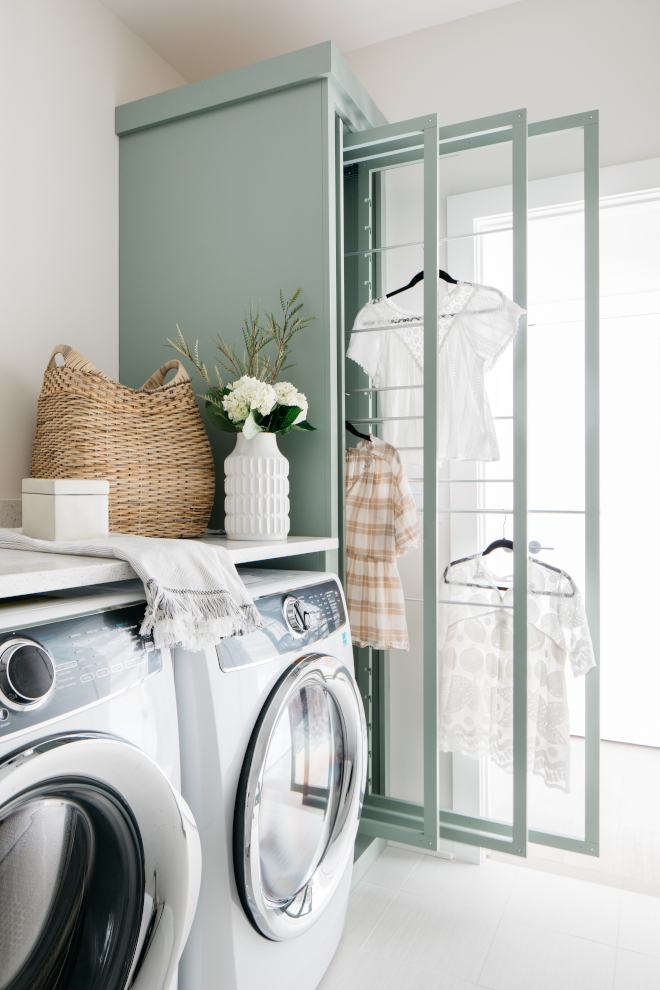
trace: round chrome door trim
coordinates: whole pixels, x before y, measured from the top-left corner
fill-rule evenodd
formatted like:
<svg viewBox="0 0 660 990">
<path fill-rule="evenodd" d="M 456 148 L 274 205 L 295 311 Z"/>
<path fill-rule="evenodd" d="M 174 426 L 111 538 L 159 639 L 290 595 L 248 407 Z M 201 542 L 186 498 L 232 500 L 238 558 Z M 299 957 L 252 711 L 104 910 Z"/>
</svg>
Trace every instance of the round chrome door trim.
<svg viewBox="0 0 660 990">
<path fill-rule="evenodd" d="M 189 808 L 162 771 L 146 753 L 127 741 L 102 733 L 80 731 L 51 736 L 8 754 L 0 762 L 0 814 L 16 800 L 38 788 L 66 788 L 79 786 L 97 788 L 100 793 L 114 794 L 134 824 L 141 844 L 143 864 L 143 901 L 139 909 L 141 921 L 139 935 L 120 986 L 161 990 L 171 984 L 193 920 L 201 877 L 201 850 L 196 825 Z"/>
<path fill-rule="evenodd" d="M 324 654 L 311 654 L 301 658 L 282 674 L 265 703 L 253 731 L 244 761 L 238 787 L 234 821 L 234 864 L 238 893 L 247 916 L 254 928 L 263 936 L 274 941 L 283 941 L 300 936 L 312 927 L 329 904 L 353 855 L 354 843 L 363 801 L 367 769 L 367 734 L 363 708 L 353 675 L 341 661 Z M 297 693 L 306 685 L 323 687 L 333 701 L 340 720 L 343 743 L 342 771 L 335 815 L 328 841 L 317 863 L 310 866 L 311 874 L 292 898 L 276 900 L 265 891 L 262 875 L 259 833 L 264 776 L 268 751 L 281 717 Z"/>
</svg>

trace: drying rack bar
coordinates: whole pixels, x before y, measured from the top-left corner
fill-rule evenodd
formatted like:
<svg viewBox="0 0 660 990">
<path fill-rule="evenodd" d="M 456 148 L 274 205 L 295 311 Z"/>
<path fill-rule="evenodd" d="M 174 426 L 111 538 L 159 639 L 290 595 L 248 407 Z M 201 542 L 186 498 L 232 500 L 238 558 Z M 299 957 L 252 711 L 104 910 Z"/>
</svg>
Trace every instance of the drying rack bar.
<svg viewBox="0 0 660 990">
<path fill-rule="evenodd" d="M 514 479 L 506 479 L 482 478 L 480 479 L 436 479 L 438 484 L 473 483 L 503 483 L 512 484 Z M 423 481 L 423 477 L 414 477 L 408 476 L 408 481 Z"/>
<path fill-rule="evenodd" d="M 423 389 L 423 385 L 419 384 L 419 385 L 384 386 L 380 387 L 368 387 L 357 389 L 353 389 L 345 392 L 345 395 L 368 393 L 374 393 L 386 391 L 404 390 Z"/>
<path fill-rule="evenodd" d="M 447 508 L 438 508 L 438 513 L 486 514 L 496 514 L 513 515 L 513 509 L 487 509 L 483 508 L 477 509 Z M 586 510 L 534 509 L 528 509 L 528 514 L 567 514 L 584 515 Z"/>
<path fill-rule="evenodd" d="M 343 257 L 356 257 L 369 254 L 380 253 L 392 250 L 424 245 L 424 241 L 417 241 L 415 242 L 408 242 L 359 251 L 351 252 L 345 252 Z"/>
<path fill-rule="evenodd" d="M 351 421 L 354 426 L 356 424 L 361 425 L 367 425 L 373 423 L 380 423 L 393 421 L 422 420 L 423 416 L 395 416 L 391 417 L 380 417 L 360 419 L 352 419 Z M 424 449 L 420 447 L 421 448 L 397 448 L 400 449 Z"/>
<path fill-rule="evenodd" d="M 513 515 L 513 509 L 478 509 L 468 508 L 464 509 L 460 508 L 446 508 L 438 507 L 438 514 L 482 514 L 486 515 L 491 514 L 496 514 Z"/>
<path fill-rule="evenodd" d="M 445 600 L 439 599 L 438 604 L 456 605 L 460 605 L 478 608 L 499 609 L 501 608 L 513 610 L 515 606 L 511 605 L 505 605 L 501 603 L 482 603 L 459 601 Z"/>
<path fill-rule="evenodd" d="M 370 327 L 361 329 L 356 329 L 345 332 L 346 336 L 350 336 L 353 334 L 370 332 L 383 331 L 401 328 L 405 329 L 410 328 L 419 327 L 423 328 L 424 324 L 421 320 L 407 322 L 395 323 L 379 326 Z"/>
<path fill-rule="evenodd" d="M 459 605 L 481 608 L 497 609 L 502 608 L 513 609 L 514 605 L 506 605 L 499 603 L 482 603 L 459 601 L 438 599 L 438 604 Z M 403 600 L 407 601 L 423 603 L 423 599 L 421 598 L 410 597 L 406 596 Z"/>
<path fill-rule="evenodd" d="M 424 246 L 424 240 L 415 242 L 410 242 L 351 252 L 345 252 L 343 257 L 355 257 L 415 246 Z M 465 239 L 489 235 L 513 230 L 513 225 L 498 228 L 494 228 L 490 230 L 478 231 L 443 237 L 438 239 L 439 244 L 461 239 Z"/>
<path fill-rule="evenodd" d="M 391 391 L 424 390 L 424 384 L 417 384 L 415 385 L 383 386 L 379 387 L 367 387 L 349 390 L 345 391 L 345 395 L 375 393 Z M 494 416 L 493 420 L 512 420 L 514 416 Z M 367 332 L 365 331 L 357 330 L 352 332 Z M 464 479 L 467 480 L 478 480 L 476 479 Z"/>
<path fill-rule="evenodd" d="M 543 514 L 570 514 L 585 515 L 585 510 L 573 510 L 551 509 L 528 509 L 528 513 Z"/>
</svg>

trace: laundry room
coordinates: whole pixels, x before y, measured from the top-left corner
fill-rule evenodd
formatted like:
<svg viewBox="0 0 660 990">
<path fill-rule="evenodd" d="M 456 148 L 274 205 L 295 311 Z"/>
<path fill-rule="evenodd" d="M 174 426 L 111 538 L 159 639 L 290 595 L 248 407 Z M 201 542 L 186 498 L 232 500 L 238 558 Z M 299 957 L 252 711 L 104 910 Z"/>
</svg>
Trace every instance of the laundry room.
<svg viewBox="0 0 660 990">
<path fill-rule="evenodd" d="M 653 0 L 336 0 L 4 0 L 0 6 L 2 307 L 0 525 L 0 990 L 472 990 L 659 990 L 660 977 L 660 652 L 654 618 L 660 585 L 653 562 L 660 463 L 660 10 Z"/>
</svg>

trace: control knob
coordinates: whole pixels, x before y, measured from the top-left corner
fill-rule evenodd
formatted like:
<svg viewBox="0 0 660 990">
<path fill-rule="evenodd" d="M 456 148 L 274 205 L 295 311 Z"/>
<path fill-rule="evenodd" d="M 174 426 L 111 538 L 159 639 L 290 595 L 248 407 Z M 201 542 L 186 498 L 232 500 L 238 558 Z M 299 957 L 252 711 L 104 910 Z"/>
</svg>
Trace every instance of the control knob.
<svg viewBox="0 0 660 990">
<path fill-rule="evenodd" d="M 295 636 L 302 636 L 317 624 L 318 620 L 317 616 L 318 610 L 315 606 L 308 605 L 300 599 L 290 596 L 284 600 L 283 606 L 284 618 L 289 629 Z"/>
<path fill-rule="evenodd" d="M 25 638 L 13 638 L 0 644 L 0 701 L 16 711 L 36 707 L 45 701 L 54 688 L 55 674 L 53 659 L 49 652 L 36 641 Z"/>
</svg>

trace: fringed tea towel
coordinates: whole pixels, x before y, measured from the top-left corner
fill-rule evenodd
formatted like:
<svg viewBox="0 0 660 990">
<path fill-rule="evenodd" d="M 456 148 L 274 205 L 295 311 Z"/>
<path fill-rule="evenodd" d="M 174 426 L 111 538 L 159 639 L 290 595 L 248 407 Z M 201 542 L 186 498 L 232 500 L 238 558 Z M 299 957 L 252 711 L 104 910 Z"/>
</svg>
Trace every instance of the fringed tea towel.
<svg viewBox="0 0 660 990">
<path fill-rule="evenodd" d="M 140 633 L 144 636 L 152 635 L 156 648 L 180 646 L 193 652 L 215 644 L 222 638 L 250 633 L 263 627 L 264 623 L 225 548 L 186 540 L 162 539 L 117 534 L 92 540 L 55 542 L 31 539 L 12 529 L 0 529 L 0 548 L 121 559 L 130 565 L 144 584 L 147 606 Z"/>
</svg>

